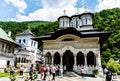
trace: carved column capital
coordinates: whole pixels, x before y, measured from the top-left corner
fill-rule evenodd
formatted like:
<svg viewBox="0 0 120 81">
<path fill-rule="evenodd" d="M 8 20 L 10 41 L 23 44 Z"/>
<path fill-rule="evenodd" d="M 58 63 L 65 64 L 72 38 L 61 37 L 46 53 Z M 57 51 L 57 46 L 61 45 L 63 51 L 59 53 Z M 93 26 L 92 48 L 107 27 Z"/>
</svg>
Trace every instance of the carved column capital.
<svg viewBox="0 0 120 81">
<path fill-rule="evenodd" d="M 77 55 L 78 54 L 74 54 L 72 55 L 76 57 Z"/>
</svg>

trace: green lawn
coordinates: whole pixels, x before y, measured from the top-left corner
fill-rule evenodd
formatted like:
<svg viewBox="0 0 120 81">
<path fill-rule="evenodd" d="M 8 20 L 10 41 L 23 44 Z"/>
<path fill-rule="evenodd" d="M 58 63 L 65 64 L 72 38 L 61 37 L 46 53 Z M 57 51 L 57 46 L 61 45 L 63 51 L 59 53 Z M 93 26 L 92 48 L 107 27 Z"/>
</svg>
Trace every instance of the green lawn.
<svg viewBox="0 0 120 81">
<path fill-rule="evenodd" d="M 10 75 L 10 73 L 0 73 L 0 77 L 9 77 Z M 19 74 L 20 73 L 15 73 L 15 76 L 18 76 Z"/>
</svg>

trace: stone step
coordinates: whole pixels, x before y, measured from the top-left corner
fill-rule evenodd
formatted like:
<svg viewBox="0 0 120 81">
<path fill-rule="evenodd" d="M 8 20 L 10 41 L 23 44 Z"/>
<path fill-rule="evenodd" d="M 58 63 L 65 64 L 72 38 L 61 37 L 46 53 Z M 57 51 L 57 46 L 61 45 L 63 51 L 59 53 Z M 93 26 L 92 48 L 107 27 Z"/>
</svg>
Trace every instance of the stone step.
<svg viewBox="0 0 120 81">
<path fill-rule="evenodd" d="M 63 76 L 71 77 L 75 77 L 80 76 L 73 72 L 65 72 L 67 73 L 63 74 Z"/>
</svg>

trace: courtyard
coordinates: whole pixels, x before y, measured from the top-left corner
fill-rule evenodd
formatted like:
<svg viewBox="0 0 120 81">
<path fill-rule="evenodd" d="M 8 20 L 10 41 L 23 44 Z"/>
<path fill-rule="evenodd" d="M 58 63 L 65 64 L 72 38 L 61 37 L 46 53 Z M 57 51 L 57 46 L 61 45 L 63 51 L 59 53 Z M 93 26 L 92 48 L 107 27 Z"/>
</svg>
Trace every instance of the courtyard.
<svg viewBox="0 0 120 81">
<path fill-rule="evenodd" d="M 91 77 L 87 77 L 81 78 L 81 76 L 75 76 L 69 77 L 71 76 L 66 76 L 60 77 L 62 76 L 56 76 L 56 81 L 105 81 L 104 78 L 99 78 Z M 16 81 L 25 81 L 23 77 L 22 76 L 18 76 L 17 78 L 16 76 Z M 0 81 L 9 81 L 11 80 L 7 77 L 3 77 L 5 78 L 0 78 Z M 41 81 L 39 77 L 37 77 L 39 78 L 34 81 Z M 46 81 L 49 81 L 47 79 L 46 77 Z M 51 77 L 52 79 L 52 76 Z"/>
</svg>

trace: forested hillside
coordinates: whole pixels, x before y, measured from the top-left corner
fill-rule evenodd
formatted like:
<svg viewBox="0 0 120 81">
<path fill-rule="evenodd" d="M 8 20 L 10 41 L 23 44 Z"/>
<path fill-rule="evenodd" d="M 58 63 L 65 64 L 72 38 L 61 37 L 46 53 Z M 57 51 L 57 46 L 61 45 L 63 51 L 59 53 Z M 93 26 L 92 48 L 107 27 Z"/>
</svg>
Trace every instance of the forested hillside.
<svg viewBox="0 0 120 81">
<path fill-rule="evenodd" d="M 101 49 L 102 62 L 104 66 L 105 65 L 107 61 L 111 58 L 114 58 L 112 59 L 116 60 L 120 59 L 120 10 L 119 8 L 115 8 L 115 9 L 104 10 L 100 12 L 94 14 L 94 16 L 93 23 L 94 27 L 99 28 L 103 28 L 104 30 L 111 31 L 112 33 L 107 42 L 104 44 L 103 45 Z"/>
<path fill-rule="evenodd" d="M 22 32 L 27 29 L 35 28 L 43 25 L 49 24 L 51 22 L 45 21 L 31 21 L 19 22 L 15 22 L 11 21 L 9 22 L 0 22 L 0 27 L 1 27 L 7 32 L 11 31 L 12 33 L 12 38 L 15 39 L 16 34 L 18 34 Z"/>
<path fill-rule="evenodd" d="M 116 60 L 120 59 L 120 10 L 119 8 L 115 8 L 115 9 L 104 10 L 100 12 L 94 13 L 94 15 L 93 24 L 94 28 L 103 28 L 104 30 L 111 31 L 112 33 L 110 37 L 107 42 L 105 42 L 101 48 L 102 63 L 103 65 L 103 67 L 110 58 L 114 58 L 114 60 Z M 20 33 L 25 30 L 29 28 L 36 36 L 40 36 L 43 35 L 48 32 L 56 31 L 58 28 L 58 24 L 57 20 L 56 22 L 50 22 L 36 21 L 33 21 L 29 22 L 0 22 L 0 25 L 6 32 L 11 31 L 12 31 L 12 36 L 14 40 L 16 34 Z"/>
</svg>

